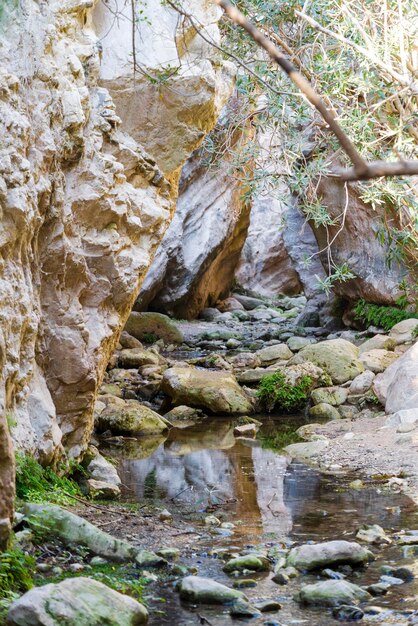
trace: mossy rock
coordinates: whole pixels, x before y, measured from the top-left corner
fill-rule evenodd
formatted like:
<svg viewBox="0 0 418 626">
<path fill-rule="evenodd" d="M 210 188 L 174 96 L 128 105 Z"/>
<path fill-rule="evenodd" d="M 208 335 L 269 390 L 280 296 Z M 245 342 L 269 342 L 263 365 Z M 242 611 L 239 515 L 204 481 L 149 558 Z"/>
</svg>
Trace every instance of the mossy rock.
<svg viewBox="0 0 418 626">
<path fill-rule="evenodd" d="M 135 400 L 126 400 L 128 401 L 109 402 L 105 409 L 97 416 L 96 423 L 96 428 L 99 433 L 109 430 L 116 435 L 138 435 L 147 436 L 160 434 L 168 430 L 167 423 L 154 411 L 148 407 L 141 404 Z"/>
<path fill-rule="evenodd" d="M 291 360 L 291 364 L 305 361 L 309 361 L 322 368 L 331 376 L 333 383 L 338 385 L 354 379 L 358 375 L 364 371 L 364 367 L 358 357 L 360 352 L 357 347 L 349 341 L 340 338 L 338 339 L 328 340 L 305 347 Z"/>
<path fill-rule="evenodd" d="M 184 339 L 183 335 L 173 320 L 166 316 L 160 313 L 150 312 L 132 312 L 129 317 L 125 327 L 125 331 L 137 339 L 142 340 L 147 340 L 153 336 L 157 339 L 162 339 L 166 343 L 182 343 Z"/>
</svg>

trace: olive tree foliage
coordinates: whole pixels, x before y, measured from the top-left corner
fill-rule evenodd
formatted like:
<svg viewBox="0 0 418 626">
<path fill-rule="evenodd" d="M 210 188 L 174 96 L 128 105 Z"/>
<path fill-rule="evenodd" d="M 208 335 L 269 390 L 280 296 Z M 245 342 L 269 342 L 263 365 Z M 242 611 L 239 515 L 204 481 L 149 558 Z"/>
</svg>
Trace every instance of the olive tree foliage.
<svg viewBox="0 0 418 626">
<path fill-rule="evenodd" d="M 209 166 L 214 167 L 229 150 L 231 173 L 243 179 L 245 195 L 283 193 L 283 180 L 291 194 L 297 194 L 302 208 L 315 227 L 344 229 L 347 206 L 338 218 L 332 218 L 317 191 L 318 181 L 323 176 L 344 176 L 347 185 L 356 184 L 361 198 L 385 215 L 378 233 L 379 240 L 389 244 L 389 263 L 400 259 L 413 273 L 418 274 L 418 177 L 398 173 L 418 172 L 418 0 L 305 0 L 303 5 L 297 0 L 235 0 L 235 6 L 278 51 L 284 62 L 296 69 L 315 93 L 320 95 L 324 105 L 354 149 L 351 153 L 342 147 L 341 138 L 330 132 L 330 123 L 300 88 L 289 80 L 289 76 L 245 30 L 225 15 L 221 22 L 222 39 L 220 44 L 191 12 L 187 0 L 160 0 L 179 15 L 179 28 L 195 28 L 196 34 L 238 65 L 237 90 L 240 104 L 230 106 L 227 127 L 222 123 L 205 139 L 204 152 Z M 131 13 L 134 70 L 140 72 L 159 88 L 169 86 L 171 76 L 180 69 L 174 64 L 150 75 L 135 54 L 135 42 L 141 34 L 141 26 L 146 19 L 146 0 L 124 0 Z M 250 122 L 258 131 L 271 137 L 271 157 L 254 142 L 237 151 L 233 139 L 237 130 Z M 349 267 L 334 263 L 332 257 L 332 238 L 328 237 L 329 276 L 324 288 L 329 289 L 334 281 L 351 279 L 353 275 Z M 228 0 L 213 0 L 228 10 Z M 116 0 L 103 0 L 111 11 Z M 353 151 L 358 157 L 357 163 L 353 162 Z M 347 181 L 365 179 L 354 184 Z M 256 167 L 248 167 L 249 162 L 255 163 Z"/>
</svg>

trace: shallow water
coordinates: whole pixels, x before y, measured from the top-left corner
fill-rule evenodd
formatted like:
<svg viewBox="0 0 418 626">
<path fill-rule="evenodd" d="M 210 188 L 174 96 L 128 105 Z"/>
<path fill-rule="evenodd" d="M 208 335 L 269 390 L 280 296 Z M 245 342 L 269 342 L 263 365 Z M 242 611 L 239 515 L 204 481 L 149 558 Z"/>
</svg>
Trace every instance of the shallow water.
<svg viewBox="0 0 418 626">
<path fill-rule="evenodd" d="M 263 448 L 259 442 L 236 440 L 233 435 L 233 425 L 229 420 L 215 419 L 197 427 L 172 430 L 166 442 L 157 442 L 146 451 L 139 447 L 136 460 L 134 452 L 121 462 L 121 475 L 128 499 L 157 502 L 199 526 L 200 535 L 192 538 L 188 547 L 182 551 L 182 561 L 196 566 L 201 576 L 207 576 L 230 585 L 233 581 L 222 572 L 222 561 L 207 555 L 211 548 L 236 546 L 242 549 L 250 545 L 266 547 L 332 539 L 353 539 L 357 528 L 362 524 L 378 523 L 388 532 L 418 528 L 418 509 L 406 495 L 390 493 L 373 483 L 361 489 L 352 489 L 349 485 L 353 477 L 324 475 L 275 451 Z M 317 575 L 303 576 L 282 587 L 271 582 L 271 574 L 249 576 L 258 580 L 257 586 L 244 591 L 251 598 L 276 598 L 284 606 L 277 614 L 264 614 L 262 618 L 249 620 L 256 626 L 275 620 L 280 624 L 309 624 L 323 626 L 339 624 L 326 609 L 317 610 L 300 608 L 292 597 L 301 585 L 320 580 Z M 152 618 L 150 623 L 156 625 L 184 625 L 202 623 L 199 616 L 203 616 L 214 626 L 222 626 L 246 621 L 231 618 L 225 609 L 181 605 L 172 583 L 158 583 L 147 589 L 154 595 L 150 602 Z M 407 618 L 399 612 L 418 609 L 418 581 L 391 587 L 387 595 L 373 598 L 372 605 L 394 610 L 375 617 L 365 617 L 360 624 L 408 624 Z M 377 559 L 368 568 L 355 573 L 347 579 L 360 585 L 378 582 L 381 565 L 407 565 L 418 572 L 418 559 L 411 548 L 403 554 L 402 547 L 394 546 L 373 549 Z M 213 536 L 201 522 L 203 514 L 212 513 L 237 525 L 231 537 Z M 278 427 L 270 422 L 264 430 Z M 166 602 L 159 602 L 155 597 L 162 596 Z"/>
</svg>

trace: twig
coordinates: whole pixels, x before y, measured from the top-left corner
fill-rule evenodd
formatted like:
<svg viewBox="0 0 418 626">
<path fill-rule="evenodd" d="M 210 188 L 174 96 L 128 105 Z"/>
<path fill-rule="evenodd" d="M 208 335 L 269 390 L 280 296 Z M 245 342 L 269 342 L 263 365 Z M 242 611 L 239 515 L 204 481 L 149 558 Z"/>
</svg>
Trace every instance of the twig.
<svg viewBox="0 0 418 626">
<path fill-rule="evenodd" d="M 213 626 L 211 622 L 205 617 L 197 613 L 197 615 L 200 621 L 200 624 L 207 624 L 209 626 Z"/>
<path fill-rule="evenodd" d="M 346 181 L 365 180 L 383 177 L 389 177 L 407 175 L 418 175 L 418 161 L 404 161 L 392 162 L 377 161 L 368 163 L 366 170 L 360 174 L 355 167 L 350 169 L 342 169 L 333 173 L 340 176 L 342 180 Z"/>
</svg>

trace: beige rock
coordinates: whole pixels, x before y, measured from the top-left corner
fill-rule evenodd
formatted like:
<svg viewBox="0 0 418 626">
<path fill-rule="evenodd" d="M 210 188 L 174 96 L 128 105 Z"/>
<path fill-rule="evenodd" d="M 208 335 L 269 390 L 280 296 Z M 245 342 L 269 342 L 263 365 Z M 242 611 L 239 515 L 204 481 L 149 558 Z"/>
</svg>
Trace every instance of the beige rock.
<svg viewBox="0 0 418 626">
<path fill-rule="evenodd" d="M 311 418 L 318 419 L 327 419 L 332 420 L 341 418 L 339 411 L 332 405 L 325 402 L 320 402 L 314 406 L 309 409 L 309 414 Z"/>
<path fill-rule="evenodd" d="M 373 385 L 373 389 L 381 403 L 385 406 L 386 413 L 390 414 L 403 410 L 418 408 L 418 341 L 412 347 L 386 369 L 384 373 L 376 375 Z"/>
<path fill-rule="evenodd" d="M 261 361 L 262 365 L 266 366 L 277 361 L 282 361 L 290 359 L 293 355 L 293 354 L 286 344 L 275 344 L 277 345 L 268 346 L 257 351 L 256 355 Z"/>
<path fill-rule="evenodd" d="M 291 359 L 291 364 L 309 361 L 324 369 L 331 377 L 334 384 L 341 384 L 353 379 L 364 370 L 364 365 L 358 360 L 358 348 L 348 341 L 341 339 L 333 339 L 324 341 L 304 348 L 295 356 Z"/>
<path fill-rule="evenodd" d="M 170 396 L 174 404 L 185 404 L 205 408 L 215 413 L 246 414 L 252 412 L 253 408 L 249 400 L 232 375 L 224 372 L 204 371 L 192 368 L 181 368 L 176 367 L 165 370 L 162 385 L 162 390 Z"/>
<path fill-rule="evenodd" d="M 118 356 L 118 363 L 119 367 L 128 368 L 138 368 L 144 365 L 158 365 L 160 361 L 159 357 L 154 353 L 150 351 L 145 350 L 141 348 L 133 348 L 129 349 L 125 349 L 121 350 Z"/>
<path fill-rule="evenodd" d="M 244 352 L 236 355 L 228 359 L 234 369 L 245 369 L 256 368 L 261 365 L 261 360 L 257 354 L 249 352 Z"/>
<path fill-rule="evenodd" d="M 318 388 L 313 390 L 311 394 L 311 398 L 314 404 L 326 403 L 335 407 L 340 405 L 344 403 L 347 399 L 348 395 L 348 391 L 346 388 L 338 387 L 325 387 L 323 388 Z"/>
<path fill-rule="evenodd" d="M 393 339 L 397 345 L 400 344 L 412 341 L 414 341 L 415 338 L 413 334 L 418 325 L 418 319 L 408 319 L 400 322 L 394 326 L 390 329 L 389 337 Z"/>
<path fill-rule="evenodd" d="M 167 425 L 159 415 L 151 409 L 141 404 L 135 400 L 123 400 L 120 402 L 108 402 L 106 407 L 97 418 L 96 427 L 99 432 L 104 432 L 109 430 L 116 435 L 153 435 L 162 433 L 167 430 Z"/>
<path fill-rule="evenodd" d="M 367 340 L 359 346 L 359 354 L 361 355 L 362 353 L 377 349 L 382 350 L 394 350 L 396 345 L 396 341 L 392 337 L 378 334 Z"/>
<path fill-rule="evenodd" d="M 234 297 L 230 297 L 216 304 L 217 308 L 222 312 L 238 310 L 245 310 L 243 305 L 235 298 Z"/>
<path fill-rule="evenodd" d="M 183 334 L 175 323 L 167 316 L 159 313 L 151 312 L 142 313 L 133 311 L 130 315 L 125 326 L 126 331 L 138 339 L 143 339 L 149 336 L 154 336 L 158 339 L 163 339 L 165 343 L 183 343 Z"/>
<path fill-rule="evenodd" d="M 91 498 L 95 499 L 99 498 L 110 499 L 115 499 L 119 497 L 121 492 L 119 486 L 107 482 L 90 478 L 85 481 L 85 485 L 87 493 Z"/>
<path fill-rule="evenodd" d="M 366 369 L 371 371 L 375 373 L 379 373 L 384 371 L 388 367 L 400 357 L 392 351 L 381 349 L 373 349 L 369 351 L 360 354 L 359 359 L 363 364 Z"/>
</svg>

